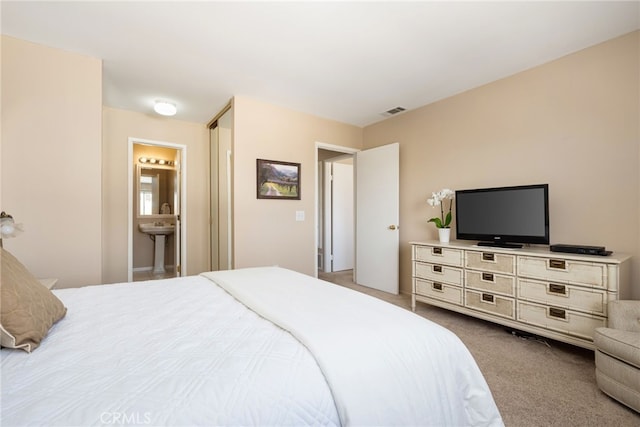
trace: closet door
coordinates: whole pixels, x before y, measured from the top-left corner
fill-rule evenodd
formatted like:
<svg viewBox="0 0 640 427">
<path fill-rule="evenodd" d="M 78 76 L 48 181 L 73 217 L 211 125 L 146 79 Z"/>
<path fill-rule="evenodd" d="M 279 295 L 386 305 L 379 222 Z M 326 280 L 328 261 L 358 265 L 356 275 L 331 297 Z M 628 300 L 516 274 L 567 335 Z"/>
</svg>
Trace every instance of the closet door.
<svg viewBox="0 0 640 427">
<path fill-rule="evenodd" d="M 232 157 L 232 110 L 229 109 L 210 125 L 210 197 L 211 203 L 210 207 L 211 270 L 225 270 L 233 268 L 233 239 L 232 226 L 233 222 L 232 201 L 232 184 L 231 180 L 233 164 Z"/>
</svg>

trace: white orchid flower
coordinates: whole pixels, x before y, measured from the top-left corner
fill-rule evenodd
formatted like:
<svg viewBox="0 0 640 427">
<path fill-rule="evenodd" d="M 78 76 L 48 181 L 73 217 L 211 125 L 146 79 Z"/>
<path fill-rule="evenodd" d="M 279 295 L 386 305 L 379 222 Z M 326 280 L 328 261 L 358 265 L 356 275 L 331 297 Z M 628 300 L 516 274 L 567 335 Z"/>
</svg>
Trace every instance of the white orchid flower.
<svg viewBox="0 0 640 427">
<path fill-rule="evenodd" d="M 440 217 L 436 217 L 429 219 L 429 222 L 434 222 L 437 228 L 449 228 L 452 218 L 451 212 L 452 204 L 452 200 L 455 196 L 455 192 L 450 189 L 446 188 L 436 192 L 432 192 L 432 197 L 427 200 L 427 203 L 432 207 L 441 206 L 441 213 Z M 450 200 L 449 207 L 448 211 L 446 215 L 445 214 L 443 203 L 444 200 Z"/>
<path fill-rule="evenodd" d="M 439 192 L 439 196 L 441 200 L 450 199 L 454 198 L 455 192 L 449 189 L 444 189 Z"/>
</svg>

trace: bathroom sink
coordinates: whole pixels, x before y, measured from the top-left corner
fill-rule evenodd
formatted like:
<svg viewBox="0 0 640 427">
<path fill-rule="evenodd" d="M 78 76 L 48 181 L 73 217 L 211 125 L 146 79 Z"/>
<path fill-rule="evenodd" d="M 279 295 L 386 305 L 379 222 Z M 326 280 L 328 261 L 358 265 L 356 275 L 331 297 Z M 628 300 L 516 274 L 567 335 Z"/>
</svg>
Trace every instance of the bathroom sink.
<svg viewBox="0 0 640 427">
<path fill-rule="evenodd" d="M 139 230 L 144 233 L 152 235 L 169 235 L 175 232 L 175 227 L 173 224 L 161 223 L 143 223 L 139 225 Z"/>
</svg>

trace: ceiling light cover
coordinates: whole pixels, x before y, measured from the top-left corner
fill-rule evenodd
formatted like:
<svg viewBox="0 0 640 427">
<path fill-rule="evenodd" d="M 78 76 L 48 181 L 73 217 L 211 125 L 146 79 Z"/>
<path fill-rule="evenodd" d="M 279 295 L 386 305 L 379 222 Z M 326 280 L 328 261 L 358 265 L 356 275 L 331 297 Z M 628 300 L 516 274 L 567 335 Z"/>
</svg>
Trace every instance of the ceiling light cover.
<svg viewBox="0 0 640 427">
<path fill-rule="evenodd" d="M 156 100 L 154 106 L 154 111 L 161 115 L 168 116 L 172 116 L 176 114 L 177 108 L 175 104 L 168 101 Z"/>
</svg>

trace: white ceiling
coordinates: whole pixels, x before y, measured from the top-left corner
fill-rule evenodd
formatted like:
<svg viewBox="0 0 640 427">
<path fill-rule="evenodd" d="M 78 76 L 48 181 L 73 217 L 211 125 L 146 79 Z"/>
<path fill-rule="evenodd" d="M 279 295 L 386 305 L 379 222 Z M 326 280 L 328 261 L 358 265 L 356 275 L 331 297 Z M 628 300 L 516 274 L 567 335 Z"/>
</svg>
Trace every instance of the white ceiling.
<svg viewBox="0 0 640 427">
<path fill-rule="evenodd" d="M 523 1 L 509 2 L 275 2 L 149 2 L 37 2 L 1 1 L 2 34 L 103 59 L 103 101 L 106 106 L 150 113 L 154 99 L 162 98 L 174 101 L 178 107 L 177 119 L 206 123 L 235 95 L 243 95 L 361 127 L 385 119 L 383 112 L 398 106 L 413 109 L 507 76 L 640 28 L 640 2 Z"/>
</svg>

